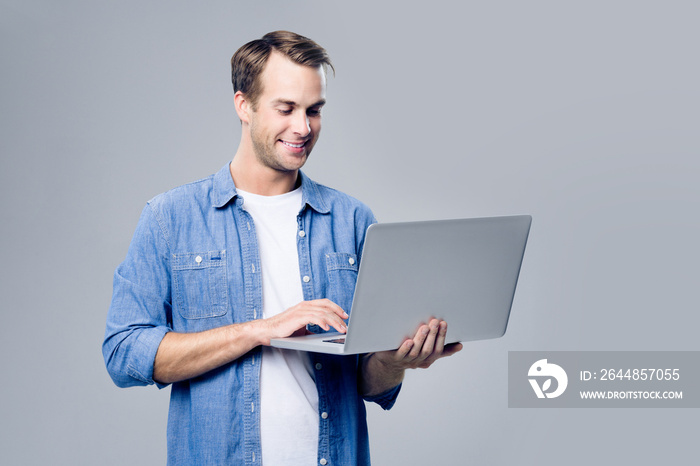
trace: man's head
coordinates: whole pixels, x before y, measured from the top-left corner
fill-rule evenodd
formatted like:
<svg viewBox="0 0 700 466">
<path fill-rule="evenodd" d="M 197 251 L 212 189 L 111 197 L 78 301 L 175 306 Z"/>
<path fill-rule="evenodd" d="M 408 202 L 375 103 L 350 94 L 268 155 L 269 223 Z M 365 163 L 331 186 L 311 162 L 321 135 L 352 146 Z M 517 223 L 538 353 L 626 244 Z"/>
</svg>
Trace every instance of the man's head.
<svg viewBox="0 0 700 466">
<path fill-rule="evenodd" d="M 265 35 L 262 39 L 250 42 L 237 51 L 232 58 L 233 81 L 235 90 L 234 101 L 236 111 L 242 124 L 242 138 L 234 161 L 237 167 L 247 166 L 244 171 L 251 173 L 261 169 L 268 173 L 270 169 L 278 175 L 283 173 L 292 179 L 296 179 L 296 173 L 306 162 L 319 136 L 321 128 L 321 108 L 325 105 L 326 76 L 325 67 L 332 66 L 324 49 L 311 40 L 290 32 L 273 32 Z"/>
<path fill-rule="evenodd" d="M 234 92 L 241 91 L 254 108 L 257 104 L 258 98 L 262 90 L 261 75 L 272 52 L 278 52 L 296 64 L 315 68 L 322 67 L 324 71 L 329 67 L 334 71 L 330 58 L 325 49 L 312 40 L 298 34 L 287 31 L 276 31 L 265 34 L 261 39 L 253 40 L 238 49 L 231 59 L 232 79 Z"/>
</svg>

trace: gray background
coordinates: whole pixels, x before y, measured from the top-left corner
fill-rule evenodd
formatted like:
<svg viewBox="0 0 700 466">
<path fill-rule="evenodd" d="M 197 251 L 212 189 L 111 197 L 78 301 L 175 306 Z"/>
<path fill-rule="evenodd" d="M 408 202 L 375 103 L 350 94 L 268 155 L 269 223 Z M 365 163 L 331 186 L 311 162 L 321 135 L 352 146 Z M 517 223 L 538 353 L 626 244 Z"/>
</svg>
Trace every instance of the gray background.
<svg viewBox="0 0 700 466">
<path fill-rule="evenodd" d="M 396 407 L 388 413 L 368 408 L 374 464 L 687 464 L 695 460 L 698 411 L 693 409 L 507 409 L 507 351 L 512 350 L 698 350 L 699 207 L 700 91 L 698 8 L 693 2 L 604 1 L 402 2 L 47 1 L 3 0 L 0 9 L 0 187 L 0 285 L 1 307 L 0 464 L 162 464 L 165 460 L 165 429 L 168 393 L 152 387 L 122 390 L 113 385 L 104 368 L 100 348 L 114 269 L 124 256 L 144 201 L 164 190 L 213 173 L 232 157 L 240 137 L 229 79 L 229 59 L 236 47 L 273 29 L 293 29 L 318 41 L 330 51 L 338 76 L 330 80 L 323 135 L 306 169 L 309 175 L 369 203 L 381 221 L 393 221 L 529 213 L 534 220 L 508 332 L 503 339 L 468 344 L 462 353 L 425 371 L 410 372 Z"/>
</svg>

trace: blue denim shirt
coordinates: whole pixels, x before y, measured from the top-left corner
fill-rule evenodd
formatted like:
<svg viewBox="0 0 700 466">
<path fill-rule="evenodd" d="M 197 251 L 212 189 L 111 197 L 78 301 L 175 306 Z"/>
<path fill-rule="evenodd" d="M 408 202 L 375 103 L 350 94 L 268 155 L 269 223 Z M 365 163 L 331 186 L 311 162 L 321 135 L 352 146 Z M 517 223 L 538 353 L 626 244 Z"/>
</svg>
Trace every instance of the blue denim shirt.
<svg viewBox="0 0 700 466">
<path fill-rule="evenodd" d="M 143 211 L 125 261 L 115 270 L 113 296 L 107 320 L 103 351 L 107 368 L 114 382 L 121 387 L 153 384 L 153 363 L 158 346 L 167 331 L 194 332 L 262 318 L 262 290 L 259 253 L 253 220 L 243 209 L 227 165 L 213 176 L 163 193 L 149 201 Z M 192 379 L 173 384 L 168 422 L 168 464 L 203 464 L 260 465 L 261 461 L 259 422 L 259 384 L 261 351 L 258 347 L 229 364 Z M 298 229 L 297 241 L 301 282 L 305 300 L 328 298 L 350 313 L 360 257 L 367 228 L 375 220 L 370 210 L 357 200 L 314 182 L 302 173 L 302 207 L 297 217 Z M 340 465 L 369 464 L 369 446 L 364 401 L 358 390 L 359 358 L 355 356 L 334 356 L 311 353 L 311 360 L 319 396 L 319 464 Z M 401 385 L 383 394 L 365 399 L 388 409 L 392 407 Z M 312 326 L 311 331 L 321 333 L 320 327 Z"/>
</svg>

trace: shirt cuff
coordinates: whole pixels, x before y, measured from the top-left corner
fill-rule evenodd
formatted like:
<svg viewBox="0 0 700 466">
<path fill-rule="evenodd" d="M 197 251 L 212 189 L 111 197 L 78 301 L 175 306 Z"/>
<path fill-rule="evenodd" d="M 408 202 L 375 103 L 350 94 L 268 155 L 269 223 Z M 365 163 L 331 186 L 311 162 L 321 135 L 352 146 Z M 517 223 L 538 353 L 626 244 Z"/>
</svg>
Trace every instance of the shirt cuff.
<svg viewBox="0 0 700 466">
<path fill-rule="evenodd" d="M 150 385 L 155 383 L 158 388 L 164 388 L 169 384 L 161 384 L 153 380 L 153 373 L 155 357 L 161 342 L 164 337 L 171 329 L 164 326 L 160 326 L 147 329 L 140 330 L 137 341 L 141 348 L 135 361 L 135 365 L 129 364 L 128 371 L 130 376 L 145 383 Z"/>
<path fill-rule="evenodd" d="M 365 401 L 377 403 L 380 406 L 385 410 L 388 410 L 392 408 L 396 400 L 401 388 L 402 384 L 400 382 L 398 385 L 384 392 L 377 395 L 369 396 L 362 396 Z"/>
</svg>

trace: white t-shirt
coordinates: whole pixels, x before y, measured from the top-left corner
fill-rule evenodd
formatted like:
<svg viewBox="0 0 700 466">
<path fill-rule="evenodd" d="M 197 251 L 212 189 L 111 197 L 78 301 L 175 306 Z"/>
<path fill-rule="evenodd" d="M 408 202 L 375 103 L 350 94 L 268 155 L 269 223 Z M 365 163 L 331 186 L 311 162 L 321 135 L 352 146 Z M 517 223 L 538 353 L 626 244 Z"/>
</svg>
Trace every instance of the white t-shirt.
<svg viewBox="0 0 700 466">
<path fill-rule="evenodd" d="M 260 385 L 260 426 L 262 458 L 264 466 L 291 465 L 316 465 L 319 431 L 318 394 L 308 353 L 263 346 Z M 263 305 L 263 318 L 271 317 L 303 301 L 303 294 L 300 276 L 297 246 L 297 216 L 301 207 L 302 198 L 301 187 L 291 192 L 277 196 L 261 196 L 236 189 L 244 200 L 243 207 L 253 218 L 258 241 L 262 273 Z"/>
</svg>

